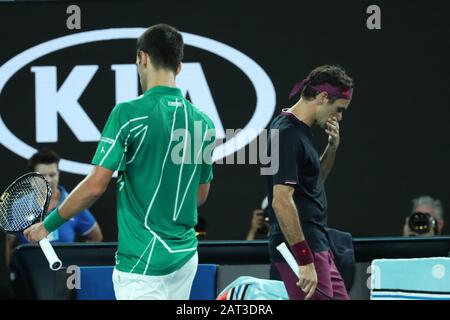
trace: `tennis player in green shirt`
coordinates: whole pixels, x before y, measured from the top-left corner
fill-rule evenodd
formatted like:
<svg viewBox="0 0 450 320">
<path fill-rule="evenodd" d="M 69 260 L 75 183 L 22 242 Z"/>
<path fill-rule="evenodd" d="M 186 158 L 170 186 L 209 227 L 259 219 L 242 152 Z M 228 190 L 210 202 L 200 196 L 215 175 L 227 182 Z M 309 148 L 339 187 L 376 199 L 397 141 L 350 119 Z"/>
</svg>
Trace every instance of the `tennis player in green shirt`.
<svg viewBox="0 0 450 320">
<path fill-rule="evenodd" d="M 184 46 L 182 36 L 174 27 L 160 23 L 149 28 L 137 40 L 137 66 L 141 84 L 144 94 L 136 99 L 118 104 L 113 109 L 104 128 L 92 163 L 94 167 L 91 173 L 74 189 L 63 203 L 46 217 L 44 221 L 30 227 L 23 233 L 29 241 L 36 242 L 43 238 L 77 213 L 90 206 L 105 192 L 114 172 L 118 170 L 117 189 L 118 248 L 113 276 L 116 299 L 188 299 L 198 263 L 196 234 L 194 228 L 197 222 L 197 207 L 206 202 L 212 178 L 212 153 L 215 146 L 215 132 L 212 120 L 184 98 L 180 89 L 176 88 L 175 78 L 181 70 Z"/>
</svg>

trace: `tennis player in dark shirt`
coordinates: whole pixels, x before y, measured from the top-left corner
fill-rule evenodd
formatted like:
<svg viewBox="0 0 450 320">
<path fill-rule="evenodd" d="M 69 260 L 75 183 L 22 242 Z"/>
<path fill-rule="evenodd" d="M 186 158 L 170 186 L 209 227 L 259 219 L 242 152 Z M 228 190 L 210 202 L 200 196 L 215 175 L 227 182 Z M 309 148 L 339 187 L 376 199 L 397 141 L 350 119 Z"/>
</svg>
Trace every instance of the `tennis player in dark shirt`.
<svg viewBox="0 0 450 320">
<path fill-rule="evenodd" d="M 277 270 L 286 287 L 290 299 L 349 299 L 343 280 L 335 265 L 325 229 L 327 222 L 327 199 L 324 187 L 324 182 L 332 168 L 340 141 L 339 124 L 352 99 L 353 81 L 340 66 L 323 65 L 313 70 L 306 79 L 295 85 L 290 97 L 298 97 L 298 101 L 290 108 L 284 109 L 270 124 L 269 155 L 278 152 L 279 170 L 267 176 L 269 211 L 271 219 L 269 246 L 273 271 Z M 311 126 L 318 125 L 323 128 L 328 136 L 328 144 L 321 158 L 313 145 Z M 299 280 L 275 248 L 282 242 L 288 244 L 299 265 Z M 273 141 L 278 141 L 277 146 Z"/>
</svg>

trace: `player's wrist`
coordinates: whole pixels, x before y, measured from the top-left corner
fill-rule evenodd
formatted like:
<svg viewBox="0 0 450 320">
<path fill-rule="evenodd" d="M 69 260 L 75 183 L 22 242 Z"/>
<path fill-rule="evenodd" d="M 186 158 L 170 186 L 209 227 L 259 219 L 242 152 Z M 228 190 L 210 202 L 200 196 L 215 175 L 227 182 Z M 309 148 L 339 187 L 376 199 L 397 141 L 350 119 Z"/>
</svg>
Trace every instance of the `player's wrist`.
<svg viewBox="0 0 450 320">
<path fill-rule="evenodd" d="M 43 224 L 45 229 L 50 233 L 54 231 L 67 221 L 59 215 L 59 213 L 58 208 L 56 208 L 44 219 Z"/>
<path fill-rule="evenodd" d="M 307 265 L 313 263 L 314 261 L 312 253 L 306 240 L 304 240 L 292 245 L 291 244 L 291 249 L 294 256 L 298 264 L 301 266 Z"/>
</svg>

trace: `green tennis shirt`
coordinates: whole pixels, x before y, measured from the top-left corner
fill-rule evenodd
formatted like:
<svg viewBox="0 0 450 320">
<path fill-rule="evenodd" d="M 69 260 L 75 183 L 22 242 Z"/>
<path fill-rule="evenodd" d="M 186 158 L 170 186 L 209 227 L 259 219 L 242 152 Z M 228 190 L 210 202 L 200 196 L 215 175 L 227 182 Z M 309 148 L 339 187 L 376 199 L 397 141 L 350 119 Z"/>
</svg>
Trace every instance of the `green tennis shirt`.
<svg viewBox="0 0 450 320">
<path fill-rule="evenodd" d="M 118 104 L 112 111 L 103 130 L 92 164 L 112 170 L 118 170 L 117 188 L 118 248 L 116 255 L 116 268 L 121 271 L 146 275 L 163 275 L 171 273 L 179 269 L 195 254 L 198 244 L 194 228 L 197 223 L 197 193 L 199 184 L 207 183 L 212 180 L 212 153 L 215 146 L 215 132 L 213 123 L 209 117 L 199 110 L 183 97 L 181 91 L 176 88 L 158 86 L 150 89 L 137 99 Z"/>
</svg>

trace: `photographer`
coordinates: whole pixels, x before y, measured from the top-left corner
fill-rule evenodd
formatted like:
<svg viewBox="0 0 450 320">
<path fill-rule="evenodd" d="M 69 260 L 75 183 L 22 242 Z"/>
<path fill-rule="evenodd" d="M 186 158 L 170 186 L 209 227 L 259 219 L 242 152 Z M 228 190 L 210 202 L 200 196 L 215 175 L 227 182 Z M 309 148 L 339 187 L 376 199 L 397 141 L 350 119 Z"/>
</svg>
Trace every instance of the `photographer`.
<svg viewBox="0 0 450 320">
<path fill-rule="evenodd" d="M 438 199 L 434 199 L 429 196 L 421 196 L 414 199 L 413 200 L 412 214 L 406 218 L 403 230 L 403 236 L 433 236 L 440 235 L 444 226 L 443 209 L 441 201 Z"/>
<path fill-rule="evenodd" d="M 269 224 L 267 212 L 268 203 L 267 196 L 262 200 L 261 209 L 255 209 L 253 212 L 250 228 L 247 234 L 246 240 L 251 240 L 266 239 L 268 238 Z"/>
</svg>

